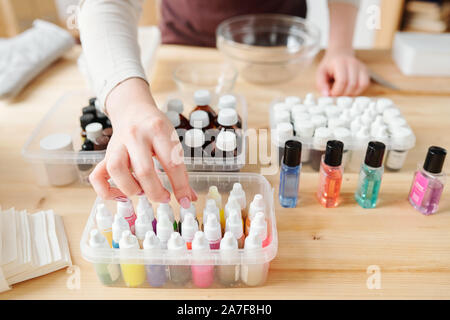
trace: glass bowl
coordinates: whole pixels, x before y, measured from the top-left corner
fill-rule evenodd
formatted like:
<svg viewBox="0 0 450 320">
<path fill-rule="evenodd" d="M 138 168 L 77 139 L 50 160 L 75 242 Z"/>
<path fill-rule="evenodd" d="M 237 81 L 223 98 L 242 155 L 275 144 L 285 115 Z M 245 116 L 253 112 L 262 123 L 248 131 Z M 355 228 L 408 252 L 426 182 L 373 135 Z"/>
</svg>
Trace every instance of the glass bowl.
<svg viewBox="0 0 450 320">
<path fill-rule="evenodd" d="M 225 20 L 217 28 L 216 35 L 217 47 L 238 70 L 241 75 L 248 81 L 258 83 L 276 83 L 286 81 L 293 78 L 310 65 L 320 48 L 320 31 L 315 25 L 300 17 L 278 14 L 258 14 L 238 16 Z"/>
<path fill-rule="evenodd" d="M 215 97 L 232 91 L 238 74 L 236 68 L 229 64 L 213 63 L 192 62 L 190 63 L 185 63 L 178 66 L 173 73 L 173 78 L 177 86 L 178 90 L 184 93 L 193 94 L 196 90 L 203 89 L 209 90 Z"/>
</svg>

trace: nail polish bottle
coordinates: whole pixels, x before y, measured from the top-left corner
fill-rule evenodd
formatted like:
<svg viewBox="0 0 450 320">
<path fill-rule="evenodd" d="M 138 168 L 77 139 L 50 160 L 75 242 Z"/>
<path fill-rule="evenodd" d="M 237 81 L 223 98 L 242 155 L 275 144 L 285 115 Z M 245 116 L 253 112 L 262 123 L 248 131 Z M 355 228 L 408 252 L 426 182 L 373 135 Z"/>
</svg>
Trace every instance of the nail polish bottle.
<svg viewBox="0 0 450 320">
<path fill-rule="evenodd" d="M 187 263 L 185 264 L 169 265 L 170 280 L 174 283 L 178 285 L 185 285 L 189 281 L 191 277 L 191 272 L 190 267 Z M 171 235 L 167 245 L 168 255 L 172 257 L 176 257 L 178 258 L 182 256 L 187 256 L 187 247 L 185 242 L 178 232 L 173 232 Z"/>
<path fill-rule="evenodd" d="M 274 139 L 274 143 L 278 146 L 278 163 L 280 166 L 282 158 L 284 154 L 284 149 L 286 141 L 291 140 L 293 139 L 294 135 L 294 130 L 292 124 L 289 122 L 281 122 L 283 123 L 278 123 L 276 127 Z"/>
<path fill-rule="evenodd" d="M 195 263 L 191 267 L 193 284 L 197 287 L 202 288 L 208 288 L 213 284 L 214 280 L 214 265 L 211 263 L 213 262 L 208 241 L 205 236 L 203 232 L 199 231 L 195 233 L 194 238 L 192 242 L 192 256 Z"/>
<path fill-rule="evenodd" d="M 213 108 L 209 105 L 211 101 L 211 96 L 209 91 L 207 90 L 198 90 L 194 92 L 194 100 L 196 104 L 196 105 L 195 109 L 191 112 L 190 118 L 192 119 L 192 114 L 197 111 L 203 111 L 207 112 L 209 118 L 209 122 L 212 124 L 214 123 L 217 117 L 217 115 Z M 191 125 L 192 127 L 192 123 L 191 121 Z"/>
<path fill-rule="evenodd" d="M 383 158 L 385 150 L 385 144 L 381 142 L 371 141 L 368 145 L 364 162 L 361 167 L 358 185 L 355 195 L 355 199 L 362 208 L 375 208 L 378 198 L 383 172 Z"/>
<path fill-rule="evenodd" d="M 112 226 L 112 247 L 115 248 L 119 248 L 119 244 L 121 236 L 124 231 L 130 230 L 130 227 L 126 220 L 122 217 L 116 214 L 114 217 L 114 220 Z"/>
<path fill-rule="evenodd" d="M 343 143 L 337 140 L 332 140 L 327 142 L 325 154 L 321 163 L 319 186 L 317 194 L 317 198 L 322 205 L 327 208 L 330 208 L 338 206 L 340 199 L 340 191 L 343 175 L 342 159 L 343 147 Z"/>
<path fill-rule="evenodd" d="M 297 137 L 299 137 L 301 141 L 311 141 L 314 133 L 315 128 L 313 124 L 308 120 L 304 119 L 304 120 L 297 121 L 297 119 L 294 119 L 294 126 Z M 309 147 L 305 147 L 305 145 L 302 146 L 301 161 L 302 163 L 306 163 L 310 161 L 310 154 L 311 150 Z"/>
<path fill-rule="evenodd" d="M 327 141 L 332 138 L 332 134 L 331 130 L 325 127 L 320 127 L 315 129 L 313 140 L 312 148 L 310 152 L 310 157 L 311 161 L 310 162 L 311 166 L 315 171 L 319 171 L 321 163 L 322 156 L 324 155 Z"/>
<path fill-rule="evenodd" d="M 139 264 L 121 263 L 120 265 L 124 282 L 129 287 L 137 287 L 141 285 L 145 282 L 146 277 L 145 268 L 143 264 Z M 125 262 L 127 260 L 126 258 L 133 254 L 137 254 L 139 249 L 139 245 L 136 236 L 132 235 L 130 231 L 123 231 L 119 244 L 121 256 L 123 254 Z"/>
<path fill-rule="evenodd" d="M 160 203 L 157 209 L 157 219 L 159 223 L 159 221 L 162 215 L 166 215 L 168 217 L 171 222 L 173 226 L 173 230 L 176 231 L 178 230 L 178 225 L 176 220 L 175 219 L 173 211 L 171 206 L 167 203 Z"/>
<path fill-rule="evenodd" d="M 220 110 L 228 108 L 233 109 L 236 111 L 237 111 L 236 107 L 237 103 L 235 96 L 231 95 L 224 95 L 219 98 L 218 107 L 220 113 Z M 238 128 L 242 128 L 242 122 L 241 118 L 238 113 L 238 119 L 237 126 Z"/>
<path fill-rule="evenodd" d="M 225 231 L 227 232 L 231 232 L 237 240 L 238 242 L 238 248 L 241 249 L 244 247 L 245 236 L 243 228 L 242 219 L 240 212 L 240 211 L 236 210 L 232 210 L 226 220 L 226 226 Z"/>
<path fill-rule="evenodd" d="M 219 249 L 220 245 L 220 241 L 222 236 L 220 224 L 215 215 L 208 215 L 207 221 L 204 225 L 204 232 L 212 250 Z"/>
<path fill-rule="evenodd" d="M 391 128 L 391 140 L 392 146 L 387 155 L 385 164 L 386 168 L 392 171 L 396 171 L 400 170 L 403 166 L 408 154 L 408 150 L 414 146 L 415 142 L 415 136 L 410 128 L 403 127 Z"/>
<path fill-rule="evenodd" d="M 130 231 L 131 229 L 132 234 L 135 234 L 135 222 L 137 218 L 131 200 L 127 199 L 126 201 L 117 201 L 117 215 L 121 216 L 122 217 L 127 221 L 130 226 Z"/>
<path fill-rule="evenodd" d="M 137 217 L 141 216 L 142 215 L 147 215 L 149 218 L 152 224 L 152 229 L 156 234 L 156 229 L 157 221 L 155 218 L 154 212 L 153 208 L 151 204 L 148 200 L 146 196 L 147 195 L 140 195 L 139 198 L 138 203 L 136 209 L 136 213 Z"/>
<path fill-rule="evenodd" d="M 445 173 L 442 172 L 442 168 L 444 163 L 447 151 L 443 148 L 435 146 L 429 148 L 423 167 L 418 169 L 415 174 L 409 196 L 409 201 L 414 208 L 426 216 L 434 213 L 437 211 L 441 195 L 442 194 L 445 182 Z"/>
<path fill-rule="evenodd" d="M 179 127 L 184 129 L 187 130 L 191 128 L 188 119 L 182 114 L 184 110 L 183 102 L 179 99 L 170 99 L 167 104 L 167 109 L 168 111 L 172 111 L 177 113 L 180 120 L 180 124 Z"/>
<path fill-rule="evenodd" d="M 298 141 L 290 140 L 285 143 L 284 154 L 282 164 L 280 171 L 279 202 L 282 206 L 288 208 L 292 208 L 296 207 L 298 198 L 298 194 L 299 182 L 301 167 L 301 158 L 302 144 Z"/>
<path fill-rule="evenodd" d="M 191 162 L 200 162 L 203 157 L 204 153 L 205 141 L 205 136 L 203 132 L 199 129 L 191 129 L 186 131 L 183 144 L 184 148 L 184 156 L 187 158 L 191 158 Z"/>
<path fill-rule="evenodd" d="M 239 267 L 240 260 L 238 246 L 237 241 L 234 236 L 231 232 L 226 232 L 223 238 L 220 243 L 220 256 L 222 260 L 228 264 L 218 265 L 218 276 L 221 283 L 226 286 L 231 286 L 235 284 L 239 281 L 239 277 L 240 273 Z"/>
<path fill-rule="evenodd" d="M 166 265 L 145 265 L 145 268 L 147 276 L 147 280 L 150 286 L 155 287 L 160 287 L 164 285 L 167 280 L 166 269 Z M 159 239 L 154 232 L 150 231 L 146 233 L 145 238 L 143 245 L 144 252 L 149 253 L 150 256 L 156 256 L 161 254 L 161 243 Z"/>
<path fill-rule="evenodd" d="M 226 131 L 222 130 L 218 135 L 215 143 L 215 147 L 213 153 L 214 158 L 224 159 L 224 161 L 230 162 L 234 161 L 235 157 L 237 157 L 237 138 L 235 133 L 230 131 Z"/>
<path fill-rule="evenodd" d="M 194 238 L 195 233 L 199 230 L 198 223 L 195 218 L 191 213 L 187 213 L 185 217 L 184 217 L 182 234 L 181 232 L 182 237 L 186 243 L 188 251 L 192 249 L 192 242 Z"/>
</svg>

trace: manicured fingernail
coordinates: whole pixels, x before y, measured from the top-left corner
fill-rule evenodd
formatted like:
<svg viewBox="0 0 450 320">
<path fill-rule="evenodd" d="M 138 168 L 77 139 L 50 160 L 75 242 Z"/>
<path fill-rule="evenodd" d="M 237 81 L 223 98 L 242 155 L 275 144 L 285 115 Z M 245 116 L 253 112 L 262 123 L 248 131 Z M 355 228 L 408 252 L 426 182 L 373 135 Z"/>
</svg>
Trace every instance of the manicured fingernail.
<svg viewBox="0 0 450 320">
<path fill-rule="evenodd" d="M 190 200 L 186 197 L 185 197 L 181 199 L 180 200 L 179 202 L 181 206 L 185 209 L 186 209 L 190 208 L 190 204 L 191 204 Z"/>
<path fill-rule="evenodd" d="M 138 193 L 138 196 L 141 196 L 145 194 L 145 193 L 146 192 L 142 191 Z"/>
<path fill-rule="evenodd" d="M 169 203 L 170 201 L 170 196 L 167 196 L 169 197 L 161 201 L 161 203 Z"/>
<path fill-rule="evenodd" d="M 121 197 L 116 197 L 115 200 L 120 202 L 124 202 L 128 201 L 128 198 L 127 197 L 123 197 L 119 196 Z"/>
</svg>

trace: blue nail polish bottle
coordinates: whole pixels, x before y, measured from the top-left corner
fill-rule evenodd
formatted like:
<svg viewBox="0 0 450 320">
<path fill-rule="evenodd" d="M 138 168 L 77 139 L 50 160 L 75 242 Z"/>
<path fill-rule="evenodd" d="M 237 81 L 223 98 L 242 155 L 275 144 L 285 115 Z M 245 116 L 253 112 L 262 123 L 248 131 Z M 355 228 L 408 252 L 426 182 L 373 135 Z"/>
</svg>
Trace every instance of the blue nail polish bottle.
<svg viewBox="0 0 450 320">
<path fill-rule="evenodd" d="M 288 140 L 285 144 L 284 150 L 284 154 L 280 171 L 279 199 L 281 206 L 288 208 L 292 208 L 296 207 L 298 198 L 298 194 L 299 180 L 301 168 L 301 152 L 302 146 L 301 142 L 293 140 Z"/>
</svg>

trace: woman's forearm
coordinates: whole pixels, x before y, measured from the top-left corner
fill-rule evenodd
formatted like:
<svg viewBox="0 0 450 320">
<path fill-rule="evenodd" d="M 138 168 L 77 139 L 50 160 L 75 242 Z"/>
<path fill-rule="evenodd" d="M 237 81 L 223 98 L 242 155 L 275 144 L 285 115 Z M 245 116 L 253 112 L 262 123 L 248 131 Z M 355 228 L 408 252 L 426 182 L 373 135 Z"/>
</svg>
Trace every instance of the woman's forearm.
<svg viewBox="0 0 450 320">
<path fill-rule="evenodd" d="M 333 51 L 342 51 L 353 52 L 353 37 L 359 1 L 329 1 L 330 23 L 329 33 L 328 50 Z"/>
<path fill-rule="evenodd" d="M 141 8 L 142 0 L 86 0 L 81 2 L 81 7 L 78 19 L 81 41 L 89 72 L 94 84 L 94 89 L 101 105 L 104 106 L 107 98 L 112 89 L 125 80 L 132 78 L 141 78 L 145 80 L 145 73 L 141 64 L 140 55 L 137 39 L 137 24 Z"/>
</svg>

